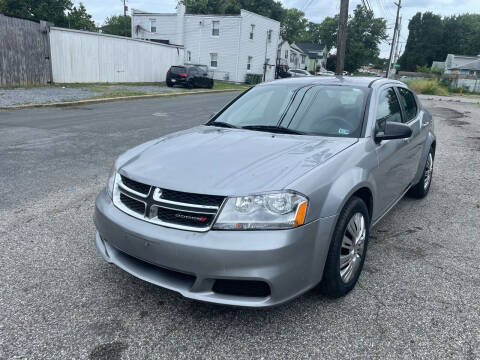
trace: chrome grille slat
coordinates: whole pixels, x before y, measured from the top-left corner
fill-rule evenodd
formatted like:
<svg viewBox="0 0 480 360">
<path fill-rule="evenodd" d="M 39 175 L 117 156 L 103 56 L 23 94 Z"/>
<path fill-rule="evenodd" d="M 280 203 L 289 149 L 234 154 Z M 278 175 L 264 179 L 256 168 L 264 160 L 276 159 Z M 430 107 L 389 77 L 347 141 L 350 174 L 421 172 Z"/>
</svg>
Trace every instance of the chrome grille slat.
<svg viewBox="0 0 480 360">
<path fill-rule="evenodd" d="M 210 230 L 214 223 L 225 198 L 217 195 L 207 195 L 188 193 L 183 193 L 178 191 L 161 189 L 148 185 L 140 183 L 117 174 L 115 181 L 113 199 L 114 205 L 121 210 L 132 216 L 150 223 L 162 226 L 184 230 L 202 232 Z M 142 214 L 134 210 L 139 204 L 127 204 L 123 202 L 121 196 L 126 196 L 129 198 L 145 204 L 145 209 Z M 176 195 L 183 200 L 196 201 L 197 203 L 189 202 L 175 201 L 174 196 Z M 148 193 L 140 193 L 126 184 L 133 185 L 136 189 L 140 189 Z M 167 192 L 169 199 L 162 198 L 162 191 Z M 208 205 L 200 203 L 198 201 L 205 201 Z M 222 201 L 218 206 L 213 204 L 219 203 L 220 199 Z"/>
</svg>

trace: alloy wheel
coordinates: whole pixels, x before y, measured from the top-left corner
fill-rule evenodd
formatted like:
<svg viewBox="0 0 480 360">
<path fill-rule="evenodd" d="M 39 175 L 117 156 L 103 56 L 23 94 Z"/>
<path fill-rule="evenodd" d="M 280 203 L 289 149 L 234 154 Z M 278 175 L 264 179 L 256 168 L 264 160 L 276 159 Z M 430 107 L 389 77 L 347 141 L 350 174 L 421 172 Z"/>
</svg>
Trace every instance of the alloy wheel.
<svg viewBox="0 0 480 360">
<path fill-rule="evenodd" d="M 351 218 L 344 232 L 341 246 L 340 257 L 340 275 L 343 282 L 348 283 L 356 274 L 360 266 L 362 258 L 364 255 L 364 248 L 366 233 L 366 224 L 364 215 L 358 211 Z"/>
<path fill-rule="evenodd" d="M 430 184 L 432 176 L 433 168 L 433 159 L 431 151 L 428 155 L 428 156 L 425 168 L 424 179 L 424 190 L 427 190 Z"/>
</svg>

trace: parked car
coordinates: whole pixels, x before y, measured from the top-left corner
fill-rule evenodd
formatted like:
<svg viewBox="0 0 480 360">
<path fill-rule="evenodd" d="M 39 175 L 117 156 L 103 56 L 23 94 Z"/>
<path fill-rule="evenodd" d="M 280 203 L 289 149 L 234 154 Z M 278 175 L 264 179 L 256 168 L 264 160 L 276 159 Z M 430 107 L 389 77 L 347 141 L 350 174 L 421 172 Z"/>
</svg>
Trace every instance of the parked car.
<svg viewBox="0 0 480 360">
<path fill-rule="evenodd" d="M 432 117 L 412 91 L 403 83 L 388 79 L 337 77 L 305 78 L 279 80 L 255 86 L 237 97 L 205 124 L 153 140 L 127 151 L 116 160 L 106 187 L 97 197 L 94 217 L 97 230 L 96 247 L 105 260 L 146 281 L 178 292 L 188 298 L 231 305 L 261 307 L 276 305 L 291 299 L 318 285 L 330 297 L 343 296 L 353 289 L 360 275 L 365 260 L 371 228 L 408 192 L 418 198 L 426 197 L 430 189 L 436 144 Z"/>
<path fill-rule="evenodd" d="M 312 76 L 307 70 L 297 69 L 291 69 L 287 71 L 291 76 L 292 77 L 307 77 Z"/>
<path fill-rule="evenodd" d="M 214 80 L 208 76 L 208 72 L 204 69 L 198 66 L 172 66 L 167 73 L 166 78 L 166 83 L 169 88 L 175 85 L 181 85 L 190 88 L 198 87 L 213 88 L 214 84 Z"/>
<path fill-rule="evenodd" d="M 335 73 L 331 71 L 326 70 L 322 70 L 318 72 L 315 74 L 318 76 L 335 76 Z"/>
</svg>

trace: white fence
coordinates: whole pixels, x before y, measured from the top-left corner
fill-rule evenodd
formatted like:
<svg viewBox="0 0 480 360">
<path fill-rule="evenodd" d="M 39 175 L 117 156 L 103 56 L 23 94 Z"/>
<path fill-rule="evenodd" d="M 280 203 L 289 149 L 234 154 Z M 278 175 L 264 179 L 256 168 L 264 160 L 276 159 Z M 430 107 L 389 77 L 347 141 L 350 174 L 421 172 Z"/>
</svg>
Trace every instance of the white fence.
<svg viewBox="0 0 480 360">
<path fill-rule="evenodd" d="M 184 63 L 184 47 L 157 43 L 110 35 L 52 27 L 50 33 L 51 58 L 53 81 L 57 83 L 133 82 L 160 82 L 165 81 L 167 72 L 170 66 Z"/>
</svg>

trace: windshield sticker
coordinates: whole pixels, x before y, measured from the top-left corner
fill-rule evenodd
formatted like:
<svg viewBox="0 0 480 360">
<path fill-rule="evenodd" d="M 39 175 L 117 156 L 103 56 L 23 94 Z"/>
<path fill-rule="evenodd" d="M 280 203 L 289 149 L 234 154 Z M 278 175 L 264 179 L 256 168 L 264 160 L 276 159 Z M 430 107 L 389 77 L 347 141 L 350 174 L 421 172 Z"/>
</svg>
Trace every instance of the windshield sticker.
<svg viewBox="0 0 480 360">
<path fill-rule="evenodd" d="M 338 133 L 342 135 L 349 135 L 350 133 L 351 132 L 347 129 L 339 128 Z"/>
</svg>

